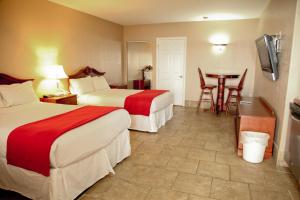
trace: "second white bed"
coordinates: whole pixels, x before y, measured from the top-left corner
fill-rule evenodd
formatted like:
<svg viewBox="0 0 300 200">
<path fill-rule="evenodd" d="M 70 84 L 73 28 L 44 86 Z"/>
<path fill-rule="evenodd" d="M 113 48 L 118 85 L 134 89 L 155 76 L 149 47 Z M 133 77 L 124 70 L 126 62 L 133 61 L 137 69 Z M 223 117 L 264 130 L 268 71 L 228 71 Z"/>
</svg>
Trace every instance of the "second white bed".
<svg viewBox="0 0 300 200">
<path fill-rule="evenodd" d="M 160 127 L 164 125 L 167 121 L 171 119 L 173 115 L 173 96 L 171 92 L 166 92 L 154 98 L 151 105 L 150 112 L 150 116 L 136 115 L 130 115 L 131 119 L 131 124 L 130 129 L 142 131 L 153 132 L 157 132 Z M 124 107 L 125 99 L 129 96 L 137 93 L 143 91 L 141 90 L 117 89 L 104 89 L 102 90 L 98 90 L 84 94 L 79 95 L 78 99 L 78 103 L 84 105 L 90 105 L 111 106 Z"/>
</svg>

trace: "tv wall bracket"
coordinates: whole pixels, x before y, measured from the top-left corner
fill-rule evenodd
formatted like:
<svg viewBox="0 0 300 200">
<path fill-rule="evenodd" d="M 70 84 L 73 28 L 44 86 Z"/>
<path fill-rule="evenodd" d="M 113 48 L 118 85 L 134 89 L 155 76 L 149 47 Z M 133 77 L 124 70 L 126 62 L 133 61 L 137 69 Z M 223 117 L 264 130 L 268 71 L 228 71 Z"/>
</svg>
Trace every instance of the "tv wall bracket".
<svg viewBox="0 0 300 200">
<path fill-rule="evenodd" d="M 282 35 L 281 30 L 280 32 L 274 35 L 271 35 L 271 36 L 273 39 L 274 44 L 276 53 L 279 54 L 277 53 L 281 53 L 281 43 Z"/>
</svg>

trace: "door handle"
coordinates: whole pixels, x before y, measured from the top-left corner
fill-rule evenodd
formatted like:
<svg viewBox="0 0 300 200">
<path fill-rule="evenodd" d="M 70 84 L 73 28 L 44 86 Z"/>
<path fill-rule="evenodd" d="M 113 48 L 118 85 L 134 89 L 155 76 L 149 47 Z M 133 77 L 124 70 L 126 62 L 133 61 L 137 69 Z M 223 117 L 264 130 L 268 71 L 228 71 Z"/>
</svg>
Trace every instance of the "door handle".
<svg viewBox="0 0 300 200">
<path fill-rule="evenodd" d="M 183 78 L 182 74 L 181 76 L 180 74 L 179 78 Z"/>
</svg>

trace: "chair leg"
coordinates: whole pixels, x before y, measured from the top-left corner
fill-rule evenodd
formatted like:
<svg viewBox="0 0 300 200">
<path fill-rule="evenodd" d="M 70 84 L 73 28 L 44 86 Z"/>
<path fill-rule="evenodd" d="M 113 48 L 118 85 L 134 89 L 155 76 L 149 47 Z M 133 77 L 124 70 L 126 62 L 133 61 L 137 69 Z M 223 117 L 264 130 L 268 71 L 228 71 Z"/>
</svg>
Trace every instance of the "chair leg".
<svg viewBox="0 0 300 200">
<path fill-rule="evenodd" d="M 241 94 L 240 91 L 237 91 L 237 95 L 236 104 L 236 115 L 238 115 L 238 109 L 241 98 Z"/>
<path fill-rule="evenodd" d="M 240 91 L 237 91 L 237 103 L 239 103 L 241 98 L 241 94 Z"/>
<path fill-rule="evenodd" d="M 226 117 L 228 114 L 230 101 L 232 96 L 230 95 L 232 95 L 232 91 L 230 90 L 228 94 L 228 95 L 226 103 Z"/>
<path fill-rule="evenodd" d="M 197 108 L 198 112 L 199 111 L 201 104 L 204 91 L 205 90 L 202 90 L 200 96 Z"/>
<path fill-rule="evenodd" d="M 214 90 L 210 90 L 211 102 L 211 112 L 215 112 L 215 105 L 213 96 L 213 92 L 212 91 Z"/>
</svg>

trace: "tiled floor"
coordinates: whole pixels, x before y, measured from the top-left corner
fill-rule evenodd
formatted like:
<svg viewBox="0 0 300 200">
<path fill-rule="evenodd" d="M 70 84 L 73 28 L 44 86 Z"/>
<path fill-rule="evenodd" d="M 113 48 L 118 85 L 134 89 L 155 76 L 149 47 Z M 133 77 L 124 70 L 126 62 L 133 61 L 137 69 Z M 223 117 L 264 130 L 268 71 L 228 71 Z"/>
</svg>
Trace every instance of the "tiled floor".
<svg viewBox="0 0 300 200">
<path fill-rule="evenodd" d="M 214 199 L 231 200 L 300 200 L 299 190 L 292 176 L 286 168 L 276 167 L 273 160 L 266 161 L 261 164 L 250 164 L 237 157 L 235 151 L 235 144 L 234 121 L 233 117 L 227 117 L 224 115 L 218 117 L 208 112 L 203 112 L 197 113 L 194 108 L 175 108 L 175 114 L 173 119 L 163 128 L 156 134 L 143 133 L 131 131 L 132 156 L 121 163 L 115 168 L 116 174 L 107 177 L 97 183 L 83 194 L 80 198 L 80 200 L 173 200 L 210 200 Z"/>
<path fill-rule="evenodd" d="M 82 195 L 78 200 L 200 200 L 210 200 L 214 199 L 231 200 L 300 200 L 299 188 L 297 187 L 294 179 L 287 169 L 275 166 L 274 161 L 270 160 L 265 161 L 261 164 L 250 164 L 237 157 L 235 151 L 235 143 L 234 122 L 232 117 L 227 117 L 223 115 L 218 117 L 208 112 L 203 112 L 197 113 L 195 109 L 176 107 L 174 117 L 165 127 L 160 129 L 159 133 L 153 134 L 131 131 L 132 156 L 115 167 L 116 175 L 110 175 L 99 181 Z"/>
</svg>

